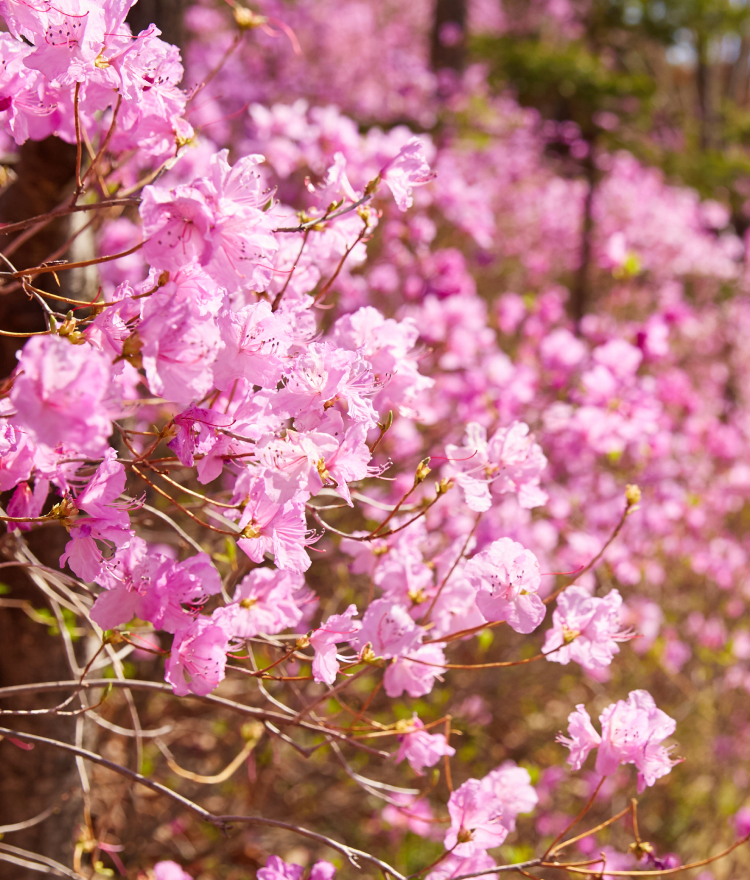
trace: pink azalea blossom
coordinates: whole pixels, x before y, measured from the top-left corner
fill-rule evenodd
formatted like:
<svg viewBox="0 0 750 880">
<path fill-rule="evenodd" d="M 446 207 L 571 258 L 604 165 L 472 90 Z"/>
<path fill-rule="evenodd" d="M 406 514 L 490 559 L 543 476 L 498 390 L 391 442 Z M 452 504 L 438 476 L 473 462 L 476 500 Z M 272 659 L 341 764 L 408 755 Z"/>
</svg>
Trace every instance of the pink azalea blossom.
<svg viewBox="0 0 750 880">
<path fill-rule="evenodd" d="M 91 611 L 92 619 L 104 629 L 112 629 L 131 620 L 135 616 L 169 632 L 175 632 L 189 625 L 208 596 L 218 594 L 222 588 L 220 576 L 207 554 L 199 553 L 181 562 L 177 562 L 155 552 L 140 537 L 132 537 L 128 544 L 106 560 L 96 576 L 96 581 L 106 589 L 97 598 Z"/>
<path fill-rule="evenodd" d="M 436 681 L 444 671 L 445 656 L 441 647 L 436 644 L 425 644 L 409 651 L 407 656 L 399 656 L 386 668 L 383 680 L 384 688 L 387 695 L 392 698 L 399 697 L 405 692 L 412 697 L 418 697 L 423 696 L 431 692 Z"/>
<path fill-rule="evenodd" d="M 537 793 L 531 784 L 531 779 L 527 769 L 518 766 L 514 761 L 506 761 L 483 778 L 482 783 L 502 805 L 502 821 L 509 832 L 516 829 L 516 817 L 520 814 L 524 814 L 532 812 L 539 800 Z"/>
<path fill-rule="evenodd" d="M 377 599 L 369 605 L 363 617 L 361 628 L 357 634 L 356 641 L 362 651 L 366 645 L 370 644 L 375 656 L 387 659 L 406 655 L 421 643 L 423 630 L 413 620 L 404 606 L 396 605 L 385 599 Z"/>
<path fill-rule="evenodd" d="M 198 305 L 186 299 L 181 300 L 162 290 L 152 294 L 146 301 L 137 334 L 142 344 L 141 355 L 149 387 L 154 394 L 184 405 L 203 397 L 212 386 L 211 366 L 216 358 L 220 344 L 219 330 L 211 316 L 202 314 Z"/>
<path fill-rule="evenodd" d="M 677 762 L 670 758 L 670 749 L 659 744 L 675 732 L 676 722 L 657 708 L 652 696 L 645 690 L 636 690 L 629 694 L 627 701 L 619 701 L 604 710 L 600 718 L 602 730 L 602 741 L 597 755 L 596 770 L 602 775 L 612 774 L 620 764 L 634 763 L 638 770 L 638 793 L 642 792 L 659 778 L 667 774 Z"/>
<path fill-rule="evenodd" d="M 229 636 L 224 628 L 205 617 L 198 617 L 186 628 L 177 632 L 167 661 L 165 676 L 177 696 L 185 696 L 190 692 L 200 695 L 208 695 L 225 677 L 226 654 L 229 648 Z"/>
<path fill-rule="evenodd" d="M 262 633 L 272 635 L 297 625 L 304 616 L 304 606 L 312 600 L 312 594 L 305 588 L 304 577 L 299 573 L 262 567 L 255 569 L 238 584 L 231 603 L 214 611 L 213 618 L 220 622 L 232 637 L 243 639 L 254 637 Z"/>
<path fill-rule="evenodd" d="M 426 880 L 452 880 L 457 877 L 467 875 L 478 874 L 477 880 L 492 880 L 498 876 L 491 870 L 497 867 L 495 860 L 486 852 L 480 851 L 469 857 L 462 857 L 452 853 L 444 859 L 427 875 Z M 486 870 L 488 873 L 484 874 L 478 873 Z"/>
<path fill-rule="evenodd" d="M 288 322 L 272 312 L 269 303 L 261 301 L 247 306 L 237 311 L 225 307 L 218 316 L 218 324 L 221 334 L 222 346 L 213 367 L 214 382 L 218 388 L 227 389 L 239 378 L 243 378 L 252 384 L 274 389 L 281 378 L 285 367 L 284 358 L 291 342 L 290 328 Z"/>
<path fill-rule="evenodd" d="M 448 804 L 451 825 L 445 836 L 444 843 L 445 848 L 451 850 L 457 857 L 470 858 L 488 850 L 502 845 L 508 834 L 508 830 L 502 820 L 502 804 L 478 779 L 469 779 L 451 794 Z"/>
<path fill-rule="evenodd" d="M 49 492 L 50 482 L 45 479 L 37 479 L 33 491 L 27 482 L 20 483 L 17 487 L 7 506 L 6 510 L 8 517 L 38 517 L 41 513 Z M 28 523 L 16 523 L 8 522 L 8 532 L 17 529 L 21 531 L 29 531 L 33 526 Z"/>
<path fill-rule="evenodd" d="M 426 184 L 435 177 L 435 173 L 431 171 L 424 154 L 424 144 L 417 138 L 413 138 L 404 145 L 396 156 L 387 163 L 380 171 L 380 176 L 391 191 L 398 207 L 403 212 L 413 205 L 412 188 Z"/>
<path fill-rule="evenodd" d="M 239 525 L 242 534 L 237 543 L 253 562 L 261 563 L 266 552 L 272 553 L 277 567 L 295 572 L 304 572 L 310 567 L 310 560 L 304 548 L 314 540 L 307 530 L 302 502 L 291 500 L 282 505 L 271 502 L 267 497 L 259 481 L 255 481 L 252 486 Z"/>
<path fill-rule="evenodd" d="M 117 452 L 110 448 L 106 450 L 104 461 L 98 467 L 94 475 L 80 493 L 76 496 L 75 503 L 76 507 L 103 523 L 122 528 L 129 528 L 129 516 L 123 507 L 116 504 L 117 499 L 125 489 L 126 479 L 125 468 L 117 459 Z"/>
<path fill-rule="evenodd" d="M 570 752 L 568 762 L 574 770 L 579 770 L 582 766 L 591 750 L 597 748 L 601 743 L 601 738 L 592 725 L 591 719 L 583 704 L 577 704 L 573 713 L 568 716 L 568 737 L 558 734 L 557 741 L 569 748 Z"/>
<path fill-rule="evenodd" d="M 300 880 L 303 872 L 303 868 L 296 864 L 289 864 L 285 862 L 277 856 L 273 855 L 268 858 L 265 866 L 257 871 L 258 880 Z"/>
<path fill-rule="evenodd" d="M 176 862 L 169 860 L 165 860 L 156 863 L 154 866 L 154 872 L 155 880 L 192 880 L 192 876 L 186 873 Z"/>
<path fill-rule="evenodd" d="M 177 433 L 167 444 L 175 453 L 183 465 L 191 467 L 195 464 L 194 454 L 204 455 L 212 449 L 218 437 L 216 428 L 228 428 L 234 423 L 234 418 L 212 410 L 191 406 L 174 418 L 174 423 Z"/>
<path fill-rule="evenodd" d="M 127 527 L 116 523 L 112 524 L 108 519 L 83 518 L 70 527 L 70 539 L 58 563 L 62 567 L 67 563 L 75 574 L 83 580 L 90 582 L 96 580 L 102 567 L 103 557 L 97 539 L 109 547 L 121 548 L 126 547 L 134 533 Z"/>
<path fill-rule="evenodd" d="M 405 829 L 424 838 L 431 839 L 439 836 L 440 832 L 434 823 L 434 815 L 429 803 L 426 799 L 406 794 L 395 792 L 391 794 L 391 802 L 384 806 L 381 813 L 382 820 L 393 829 Z"/>
<path fill-rule="evenodd" d="M 342 642 L 348 642 L 355 637 L 361 627 L 361 623 L 352 619 L 357 613 L 356 605 L 352 604 L 341 614 L 331 615 L 318 629 L 314 630 L 310 636 L 310 642 L 314 650 L 315 654 L 312 664 L 313 677 L 315 681 L 324 682 L 330 685 L 334 683 L 339 667 L 336 645 Z"/>
<path fill-rule="evenodd" d="M 412 728 L 398 737 L 400 744 L 395 761 L 399 763 L 405 759 L 416 774 L 422 776 L 424 768 L 434 766 L 442 756 L 451 756 L 455 754 L 455 749 L 448 744 L 445 735 L 441 733 L 429 734 L 424 729 L 425 725 L 415 714 L 409 723 Z"/>
<path fill-rule="evenodd" d="M 540 476 L 547 465 L 547 461 L 539 445 L 535 443 L 527 425 L 520 422 L 514 422 L 507 428 L 499 428 L 488 442 L 486 432 L 480 424 L 472 423 L 468 424 L 463 447 L 448 445 L 446 454 L 458 468 L 455 480 L 462 490 L 467 504 L 472 510 L 483 512 L 489 509 L 492 503 L 490 492 L 497 496 L 516 491 L 521 507 L 532 508 L 545 504 L 548 495 L 539 488 Z"/>
<path fill-rule="evenodd" d="M 594 597 L 582 587 L 570 586 L 558 597 L 557 606 L 552 618 L 553 628 L 546 633 L 543 652 L 548 655 L 548 660 L 566 665 L 572 660 L 587 668 L 602 668 L 608 666 L 619 649 L 618 642 L 634 639 L 635 633 L 621 629 L 622 598 L 617 590 L 613 590 L 605 597 Z"/>
<path fill-rule="evenodd" d="M 214 217 L 202 194 L 193 187 L 181 186 L 172 191 L 156 186 L 146 186 L 143 191 L 140 212 L 143 223 L 143 231 L 145 242 L 143 250 L 144 256 L 150 263 L 160 269 L 175 271 L 194 261 L 200 261 L 207 249 L 207 239 Z"/>
<path fill-rule="evenodd" d="M 506 620 L 513 629 L 522 633 L 532 632 L 544 620 L 545 608 L 537 592 L 541 582 L 538 561 L 533 553 L 509 538 L 502 538 L 471 558 L 464 568 L 464 576 L 477 591 L 477 606 L 486 619 L 491 621 Z"/>
<path fill-rule="evenodd" d="M 661 742 L 675 732 L 676 722 L 657 708 L 650 694 L 642 690 L 630 692 L 627 701 L 619 701 L 606 708 L 600 716 L 602 735 L 597 734 L 583 705 L 576 706 L 576 711 L 569 716 L 569 737 L 558 736 L 558 740 L 571 750 L 569 762 L 574 769 L 579 769 L 592 749 L 597 748 L 596 772 L 603 776 L 612 775 L 621 764 L 634 764 L 638 770 L 638 792 L 642 792 L 659 778 L 669 773 L 672 767 L 679 762 L 670 758 L 671 749 L 662 746 Z"/>
<path fill-rule="evenodd" d="M 60 445 L 76 449 L 79 453 L 96 457 L 102 454 L 112 430 L 111 415 L 106 396 L 110 392 L 111 370 L 109 359 L 88 345 L 74 346 L 59 336 L 36 336 L 29 340 L 20 354 L 18 374 L 10 398 L 19 422 L 24 425 L 24 433 L 31 439 L 50 448 Z"/>
</svg>

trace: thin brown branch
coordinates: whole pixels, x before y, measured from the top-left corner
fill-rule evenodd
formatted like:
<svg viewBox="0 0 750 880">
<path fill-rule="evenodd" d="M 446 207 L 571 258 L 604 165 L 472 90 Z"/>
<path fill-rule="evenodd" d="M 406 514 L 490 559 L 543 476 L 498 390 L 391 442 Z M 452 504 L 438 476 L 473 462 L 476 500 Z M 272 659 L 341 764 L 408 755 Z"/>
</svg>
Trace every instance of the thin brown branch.
<svg viewBox="0 0 750 880">
<path fill-rule="evenodd" d="M 313 831 L 284 822 L 263 817 L 234 815 L 216 815 L 176 792 L 153 780 L 90 751 L 49 738 L 0 727 L 0 735 L 13 737 L 25 742 L 47 745 L 100 765 L 177 803 L 200 818 L 226 831 L 232 825 L 239 824 L 256 825 L 280 828 L 321 843 L 343 854 L 355 867 L 359 867 L 358 858 L 376 866 L 396 880 L 406 880 L 403 876 L 388 864 L 370 854 L 346 845 Z"/>
</svg>

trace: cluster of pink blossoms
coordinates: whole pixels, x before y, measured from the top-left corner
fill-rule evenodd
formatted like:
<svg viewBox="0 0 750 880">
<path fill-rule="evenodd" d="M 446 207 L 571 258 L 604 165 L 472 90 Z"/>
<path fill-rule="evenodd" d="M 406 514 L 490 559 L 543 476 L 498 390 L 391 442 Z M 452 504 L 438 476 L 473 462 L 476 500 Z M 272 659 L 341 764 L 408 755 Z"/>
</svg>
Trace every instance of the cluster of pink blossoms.
<svg viewBox="0 0 750 880">
<path fill-rule="evenodd" d="M 109 264 L 100 271 L 106 296 L 76 341 L 51 333 L 26 343 L 10 394 L 0 402 L 0 490 L 13 492 L 8 515 L 35 518 L 55 502 L 71 536 L 60 564 L 97 589 L 90 617 L 103 630 L 124 626 L 135 618 L 173 636 L 165 673 L 176 694 L 207 695 L 225 678 L 227 655 L 249 639 L 292 631 L 308 647 L 314 681 L 334 686 L 342 664 L 383 665 L 383 688 L 389 698 L 426 696 L 446 672 L 446 642 L 502 622 L 523 635 L 538 631 L 546 616 L 544 566 L 580 568 L 594 558 L 623 512 L 621 484 L 596 462 L 628 460 L 641 464 L 654 497 L 633 522 L 630 550 L 642 561 L 657 544 L 677 556 L 690 540 L 674 538 L 673 525 L 692 504 L 694 450 L 713 431 L 717 459 L 734 464 L 745 428 L 701 407 L 670 349 L 670 340 L 699 337 L 698 318 L 675 288 L 664 288 L 659 313 L 625 328 L 592 316 L 576 338 L 564 314 L 565 292 L 553 286 L 532 305 L 510 291 L 489 310 L 460 251 L 432 246 L 438 231 L 430 212 L 472 237 L 481 258 L 496 239 L 507 198 L 486 184 L 509 157 L 523 124 L 483 155 L 460 143 L 440 151 L 404 127 L 366 133 L 334 108 L 253 105 L 246 115 L 242 156 L 233 161 L 204 135 L 190 154 L 182 149 L 194 132 L 185 119 L 189 96 L 177 87 L 182 71 L 177 50 L 159 40 L 154 27 L 134 37 L 123 22 L 130 2 L 96 4 L 71 0 L 65 11 L 42 1 L 0 4 L 9 26 L 0 85 L 0 122 L 18 143 L 54 134 L 75 143 L 75 117 L 92 140 L 114 127 L 109 149 L 120 156 L 139 145 L 137 164 L 171 159 L 163 177 L 143 189 L 138 216 L 101 233 L 99 245 L 142 235 L 141 261 Z M 144 505 L 137 479 L 165 476 L 147 462 L 155 421 L 172 454 L 209 492 L 202 514 L 254 564 L 228 597 L 208 552 L 180 558 L 140 537 L 130 516 Z M 434 880 L 493 868 L 491 855 L 538 799 L 527 771 L 508 761 L 481 779 L 468 779 L 449 796 L 448 857 L 429 875 Z M 560 594 L 542 649 L 551 663 L 575 663 L 599 676 L 637 629 L 647 642 L 650 608 L 623 602 L 618 589 L 598 597 L 590 574 Z M 580 705 L 570 718 L 571 765 L 578 769 L 593 748 L 601 776 L 634 762 L 643 789 L 675 765 L 662 743 L 675 725 L 641 690 L 602 713 L 600 736 Z M 314 551 L 326 550 L 324 508 L 314 498 L 389 513 L 388 530 L 345 532 L 339 548 L 351 558 L 351 573 L 370 578 L 372 600 L 351 605 L 314 626 L 317 598 L 304 581 Z M 505 254 L 525 253 L 527 276 L 570 265 L 570 235 L 550 235 L 552 217 L 582 193 L 535 178 L 546 197 L 545 225 L 527 201 Z M 636 193 L 640 169 L 614 158 L 601 197 L 606 238 L 594 248 L 600 268 L 619 269 L 640 243 L 635 209 L 622 236 L 608 228 L 620 192 Z M 400 727 L 397 757 L 419 775 L 456 750 L 416 716 Z M 742 571 L 744 548 L 719 541 L 690 556 L 697 571 Z M 619 544 L 606 557 L 621 585 L 664 575 L 660 562 L 638 562 Z M 715 276 L 733 277 L 732 242 L 709 248 L 694 228 Z M 454 505 L 431 504 L 425 479 L 430 458 L 444 459 L 436 500 L 456 486 Z M 260 880 L 300 880 L 302 869 L 273 856 Z M 358 484 L 388 468 L 381 449 L 403 472 L 363 497 Z M 432 835 L 427 806 L 406 802 L 410 826 Z M 323 329 L 316 316 L 335 282 L 339 298 Z M 720 490 L 740 483 L 727 477 L 706 505 L 723 512 L 732 507 Z M 687 447 L 674 437 L 684 410 L 693 413 Z M 368 258 L 367 240 L 379 225 L 383 246 L 378 259 Z M 162 862 L 157 880 L 185 879 L 172 864 Z M 333 866 L 318 862 L 311 880 L 332 880 Z M 667 255 L 675 265 L 687 257 L 676 241 Z M 370 304 L 376 294 L 388 304 L 385 315 Z M 515 359 L 502 350 L 503 339 L 514 339 Z M 379 186 L 393 198 L 371 204 Z M 423 457 L 416 478 L 405 464 Z M 668 209 L 687 211 L 676 195 Z"/>
<path fill-rule="evenodd" d="M 675 732 L 676 722 L 657 707 L 649 692 L 640 690 L 631 692 L 626 702 L 621 700 L 605 709 L 600 716 L 601 735 L 594 729 L 589 715 L 583 705 L 578 705 L 569 718 L 569 737 L 559 736 L 558 740 L 570 749 L 569 764 L 576 770 L 580 769 L 591 751 L 597 748 L 596 771 L 601 776 L 611 775 L 621 764 L 634 764 L 638 771 L 638 792 L 642 792 L 659 778 L 667 774 L 678 761 L 670 758 L 671 749 L 662 745 L 663 741 Z"/>
</svg>

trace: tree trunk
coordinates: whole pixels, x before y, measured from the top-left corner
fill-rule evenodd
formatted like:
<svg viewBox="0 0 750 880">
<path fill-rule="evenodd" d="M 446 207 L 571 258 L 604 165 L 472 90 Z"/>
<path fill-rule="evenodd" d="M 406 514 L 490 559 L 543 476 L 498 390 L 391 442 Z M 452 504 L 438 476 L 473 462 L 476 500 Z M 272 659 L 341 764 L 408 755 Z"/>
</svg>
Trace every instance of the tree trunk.
<svg viewBox="0 0 750 880">
<path fill-rule="evenodd" d="M 571 315 L 579 332 L 582 319 L 591 306 L 591 274 L 592 242 L 594 230 L 593 211 L 593 206 L 597 185 L 597 171 L 593 156 L 595 143 L 591 142 L 589 153 L 584 162 L 584 174 L 587 185 L 587 189 L 584 201 L 581 228 L 580 260 L 571 293 Z"/>
<path fill-rule="evenodd" d="M 73 190 L 76 148 L 54 137 L 49 137 L 42 141 L 28 141 L 20 147 L 18 161 L 14 167 L 18 179 L 0 196 L 0 222 L 18 222 L 53 210 Z M 38 265 L 64 244 L 68 237 L 69 220 L 66 216 L 49 224 L 11 253 L 9 258 L 16 268 L 23 269 Z M 32 332 L 46 329 L 43 314 L 39 304 L 20 289 L 0 296 L 0 328 L 12 332 Z M 1 337 L 0 342 L 0 378 L 8 376 L 16 366 L 16 353 L 26 341 L 21 338 Z M 57 285 L 51 273 L 36 277 L 35 286 L 53 293 Z M 11 237 L 0 236 L 0 246 L 4 251 L 22 232 Z"/>
<path fill-rule="evenodd" d="M 433 70 L 448 69 L 459 71 L 463 69 L 466 59 L 466 41 L 467 7 L 466 0 L 436 0 L 431 41 L 431 63 Z"/>
</svg>

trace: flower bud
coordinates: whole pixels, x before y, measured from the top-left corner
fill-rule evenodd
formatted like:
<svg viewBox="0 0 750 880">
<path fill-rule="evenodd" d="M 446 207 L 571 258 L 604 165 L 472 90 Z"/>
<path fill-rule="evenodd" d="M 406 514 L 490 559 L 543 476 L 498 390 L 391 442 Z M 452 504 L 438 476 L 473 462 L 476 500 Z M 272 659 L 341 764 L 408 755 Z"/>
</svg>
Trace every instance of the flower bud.
<svg viewBox="0 0 750 880">
<path fill-rule="evenodd" d="M 257 14 L 248 8 L 239 6 L 235 6 L 234 11 L 234 15 L 235 21 L 241 32 L 259 27 L 266 23 L 267 19 L 263 16 Z"/>
<path fill-rule="evenodd" d="M 420 462 L 416 470 L 414 483 L 418 484 L 422 483 L 427 477 L 431 471 L 431 468 L 429 467 L 430 457 L 427 457 Z"/>
<path fill-rule="evenodd" d="M 640 487 L 636 484 L 627 484 L 625 494 L 627 505 L 629 509 L 640 502 L 642 495 Z"/>
</svg>

